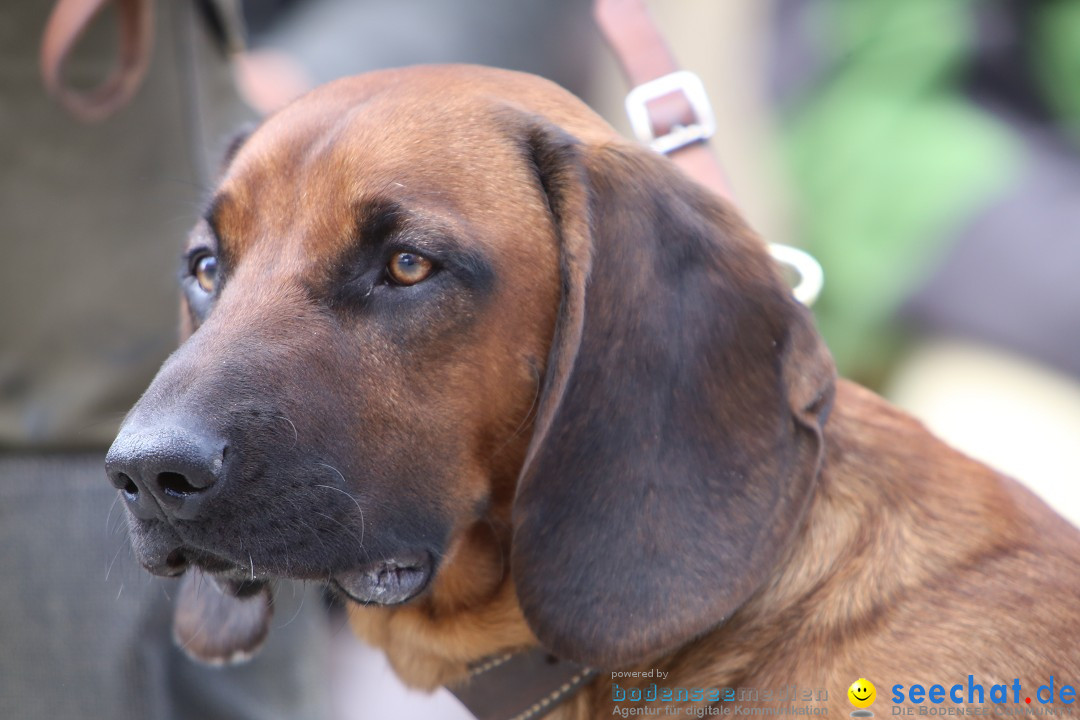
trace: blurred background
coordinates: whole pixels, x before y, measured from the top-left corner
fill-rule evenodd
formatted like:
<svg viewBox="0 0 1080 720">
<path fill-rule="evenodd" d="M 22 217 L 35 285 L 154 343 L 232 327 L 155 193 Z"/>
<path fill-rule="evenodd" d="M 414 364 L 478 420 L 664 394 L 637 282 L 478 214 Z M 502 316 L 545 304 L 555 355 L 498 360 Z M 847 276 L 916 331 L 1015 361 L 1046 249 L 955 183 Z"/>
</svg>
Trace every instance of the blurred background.
<svg viewBox="0 0 1080 720">
<path fill-rule="evenodd" d="M 381 67 L 433 62 L 475 62 L 543 74 L 581 96 L 627 135 L 622 99 L 628 89 L 594 26 L 588 0 L 177 0 L 157 4 L 150 69 L 131 102 L 100 123 L 78 123 L 44 93 L 38 68 L 39 45 L 51 3 L 13 0 L 0 7 L 0 460 L 0 699 L 0 717 L 167 718 L 467 718 L 444 690 L 430 697 L 401 688 L 381 656 L 358 645 L 314 588 L 284 588 L 269 651 L 245 668 L 222 671 L 198 669 L 172 647 L 168 624 L 174 586 L 140 571 L 127 546 L 123 517 L 100 467 L 119 422 L 176 342 L 178 254 L 231 133 L 316 83 Z M 1074 523 L 1080 523 L 1080 42 L 1080 1 L 1054 0 L 654 0 L 649 6 L 684 68 L 699 73 L 709 90 L 719 126 L 713 143 L 745 216 L 766 240 L 804 247 L 822 261 L 827 284 L 813 311 L 843 374 L 888 396 L 958 448 L 1021 480 Z M 107 5 L 66 65 L 70 84 L 89 89 L 108 74 L 120 41 L 113 4 Z"/>
</svg>

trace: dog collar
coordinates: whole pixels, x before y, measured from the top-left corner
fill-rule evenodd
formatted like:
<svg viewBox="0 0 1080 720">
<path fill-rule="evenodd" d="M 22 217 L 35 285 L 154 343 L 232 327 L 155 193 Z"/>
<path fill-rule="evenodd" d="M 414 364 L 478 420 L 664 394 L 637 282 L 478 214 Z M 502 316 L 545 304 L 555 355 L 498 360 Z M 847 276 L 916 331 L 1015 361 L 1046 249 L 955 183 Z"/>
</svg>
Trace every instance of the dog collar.
<svg viewBox="0 0 1080 720">
<path fill-rule="evenodd" d="M 540 647 L 528 650 L 508 653 L 483 660 L 470 668 L 469 674 L 464 680 L 448 689 L 478 720 L 536 720 L 545 716 L 563 702 L 576 694 L 598 672 L 594 669 L 558 659 Z"/>
</svg>

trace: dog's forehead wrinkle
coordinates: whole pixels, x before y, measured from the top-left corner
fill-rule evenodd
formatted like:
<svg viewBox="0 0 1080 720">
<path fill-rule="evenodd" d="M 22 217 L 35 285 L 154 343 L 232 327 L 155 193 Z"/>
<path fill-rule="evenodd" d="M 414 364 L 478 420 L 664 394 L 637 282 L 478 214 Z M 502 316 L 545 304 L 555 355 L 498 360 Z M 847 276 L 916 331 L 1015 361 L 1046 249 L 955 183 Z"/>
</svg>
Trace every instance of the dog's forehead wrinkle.
<svg viewBox="0 0 1080 720">
<path fill-rule="evenodd" d="M 244 186 L 244 197 L 275 197 L 274 207 L 261 207 L 248 214 L 264 229 L 257 242 L 252 237 L 243 242 L 244 249 L 271 244 L 275 253 L 297 254 L 299 238 L 304 257 L 341 255 L 359 239 L 355 229 L 357 212 L 352 206 L 376 195 L 391 198 L 408 207 L 409 218 L 420 223 L 460 225 L 467 217 L 473 228 L 449 228 L 471 242 L 495 242 L 485 228 L 514 227 L 532 207 L 534 198 L 527 167 L 518 161 L 516 145 L 509 141 L 492 143 L 492 137 L 501 137 L 494 125 L 505 121 L 482 102 L 480 108 L 451 99 L 433 113 L 430 101 L 404 92 L 383 91 L 378 96 L 341 111 L 338 119 L 281 129 L 281 123 L 268 123 L 266 132 L 258 133 L 249 155 L 277 165 L 271 173 L 261 161 L 256 172 L 248 172 L 247 163 L 237 162 L 229 187 Z M 506 166 L 517 169 L 513 176 L 506 177 Z M 300 110 L 288 112 L 290 119 Z"/>
</svg>

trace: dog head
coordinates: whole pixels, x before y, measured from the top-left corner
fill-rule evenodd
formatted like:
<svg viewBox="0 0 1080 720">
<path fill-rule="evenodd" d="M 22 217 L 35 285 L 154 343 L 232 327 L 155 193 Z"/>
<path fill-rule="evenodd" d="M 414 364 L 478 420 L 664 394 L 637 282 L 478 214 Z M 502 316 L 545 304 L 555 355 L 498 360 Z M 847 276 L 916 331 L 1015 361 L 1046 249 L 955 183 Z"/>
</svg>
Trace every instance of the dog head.
<svg viewBox="0 0 1080 720">
<path fill-rule="evenodd" d="M 620 140 L 606 124 L 565 92 L 538 78 L 479 68 L 442 67 L 380 72 L 325 85 L 266 121 L 236 150 L 188 247 L 183 280 L 188 338 L 166 363 L 126 420 L 107 458 L 107 472 L 125 499 L 136 554 L 150 571 L 168 575 L 198 567 L 236 598 L 258 596 L 274 576 L 326 581 L 355 602 L 387 606 L 476 606 L 511 582 L 525 619 L 544 647 L 573 660 L 612 667 L 659 656 L 723 621 L 763 583 L 791 541 L 817 477 L 835 373 L 805 310 L 792 299 L 760 242 L 729 207 L 680 175 L 667 161 Z"/>
</svg>

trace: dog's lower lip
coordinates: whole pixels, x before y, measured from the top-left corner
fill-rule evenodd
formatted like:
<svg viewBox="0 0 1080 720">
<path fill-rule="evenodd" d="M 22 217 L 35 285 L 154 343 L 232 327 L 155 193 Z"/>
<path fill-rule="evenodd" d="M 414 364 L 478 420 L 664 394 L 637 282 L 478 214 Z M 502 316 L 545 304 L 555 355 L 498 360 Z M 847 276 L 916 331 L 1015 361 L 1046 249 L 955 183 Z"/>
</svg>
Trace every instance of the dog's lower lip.
<svg viewBox="0 0 1080 720">
<path fill-rule="evenodd" d="M 270 577 L 261 573 L 256 574 L 254 564 L 243 566 L 221 557 L 199 549 L 189 548 L 177 548 L 170 553 L 167 561 L 170 569 L 169 576 L 177 576 L 182 574 L 190 567 L 196 567 L 224 593 L 242 598 L 249 597 L 258 593 L 270 582 Z"/>
<path fill-rule="evenodd" d="M 425 552 L 400 554 L 395 557 L 371 563 L 336 574 L 332 577 L 332 583 L 354 601 L 364 604 L 390 605 L 402 603 L 418 595 L 426 586 L 432 573 L 432 565 L 429 554 Z"/>
<path fill-rule="evenodd" d="M 213 569 L 203 566 L 206 576 L 222 593 L 243 599 L 252 597 L 262 592 L 270 583 L 272 578 L 266 575 L 254 573 L 254 569 L 245 568 L 237 566 L 223 568 L 219 567 Z"/>
<path fill-rule="evenodd" d="M 258 578 L 253 580 L 248 578 L 239 579 L 234 576 L 209 574 L 207 577 L 224 593 L 240 598 L 247 598 L 262 592 L 270 580 Z"/>
</svg>

